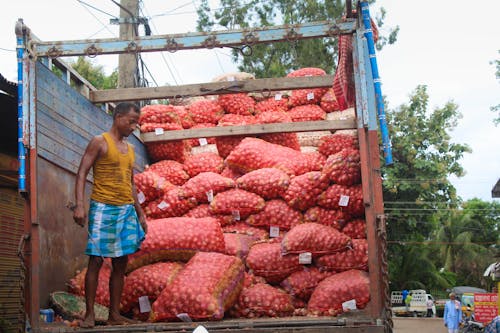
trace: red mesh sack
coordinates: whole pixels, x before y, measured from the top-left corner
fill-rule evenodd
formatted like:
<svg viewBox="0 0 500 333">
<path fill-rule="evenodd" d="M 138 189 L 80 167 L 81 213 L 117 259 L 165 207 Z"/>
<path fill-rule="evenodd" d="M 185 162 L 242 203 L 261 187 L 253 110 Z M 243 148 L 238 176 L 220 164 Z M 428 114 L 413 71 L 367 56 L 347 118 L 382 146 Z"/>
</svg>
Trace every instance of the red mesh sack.
<svg viewBox="0 0 500 333">
<path fill-rule="evenodd" d="M 224 233 L 234 233 L 247 235 L 256 237 L 260 240 L 265 240 L 269 238 L 269 235 L 267 231 L 254 227 L 250 226 L 247 224 L 243 222 L 238 222 L 224 227 L 223 229 Z"/>
<path fill-rule="evenodd" d="M 293 122 L 315 121 L 320 120 L 326 120 L 326 114 L 324 110 L 320 106 L 311 104 L 313 105 L 305 105 L 297 106 L 291 109 L 287 114 L 289 115 Z"/>
<path fill-rule="evenodd" d="M 255 275 L 264 277 L 268 283 L 279 283 L 295 271 L 301 270 L 302 266 L 299 262 L 298 255 L 288 255 L 282 256 L 281 243 L 257 243 L 252 246 L 248 255 L 246 263 L 249 269 L 251 269 Z"/>
<path fill-rule="evenodd" d="M 246 223 L 253 226 L 267 227 L 276 226 L 280 228 L 280 230 L 288 230 L 303 222 L 303 217 L 301 213 L 288 206 L 287 203 L 282 200 L 272 200 L 267 202 L 263 210 L 259 213 L 250 216 L 246 219 Z"/>
<path fill-rule="evenodd" d="M 184 168 L 191 178 L 197 175 L 202 172 L 211 172 L 218 173 L 222 172 L 224 166 L 224 162 L 222 158 L 218 154 L 211 152 L 207 152 L 189 156 L 186 160 L 184 164 Z"/>
<path fill-rule="evenodd" d="M 250 250 L 250 247 L 259 239 L 256 237 L 242 234 L 230 233 L 224 233 L 225 244 L 226 246 L 225 254 L 235 256 L 239 258 L 244 262 Z"/>
<path fill-rule="evenodd" d="M 339 272 L 352 269 L 367 270 L 368 268 L 368 242 L 364 239 L 354 239 L 351 246 L 347 249 L 341 252 L 320 257 L 316 261 L 316 265 L 322 270 Z"/>
<path fill-rule="evenodd" d="M 224 167 L 223 171 L 221 172 L 221 176 L 223 176 L 231 179 L 236 180 L 240 177 L 242 176 L 242 174 L 231 169 L 232 168 Z"/>
<path fill-rule="evenodd" d="M 349 135 L 341 134 L 335 134 L 331 135 L 325 136 L 320 139 L 320 143 L 318 147 L 318 151 L 322 154 L 327 157 L 333 154 L 337 153 L 346 148 L 350 148 L 357 149 L 358 145 L 358 141 L 357 137 Z"/>
<path fill-rule="evenodd" d="M 267 316 L 268 317 L 285 317 L 293 314 L 294 309 L 291 296 L 282 290 L 263 283 L 259 283 L 243 289 L 240 295 L 238 302 L 235 306 L 236 317 L 244 317 L 251 318 Z"/>
<path fill-rule="evenodd" d="M 255 117 L 253 116 L 244 115 L 232 114 L 226 114 L 218 121 L 218 126 L 238 126 L 255 124 Z"/>
<path fill-rule="evenodd" d="M 241 260 L 235 257 L 217 253 L 205 253 L 201 252 L 196 254 L 176 277 L 173 282 L 164 289 L 153 305 L 151 317 L 152 321 L 157 321 L 177 319 L 177 314 L 184 313 L 194 320 L 219 320 L 223 318 L 226 311 L 236 303 L 242 288 L 245 269 Z"/>
<path fill-rule="evenodd" d="M 180 122 L 181 124 L 184 129 L 188 129 L 190 128 L 196 124 L 194 120 L 193 120 L 186 107 L 184 106 L 173 106 L 173 111 L 179 116 Z"/>
<path fill-rule="evenodd" d="M 175 188 L 165 193 L 162 197 L 156 200 L 151 202 L 145 207 L 144 211 L 146 215 L 150 218 L 159 218 L 176 217 L 181 216 L 191 209 L 197 205 L 196 199 L 193 197 L 185 197 L 181 194 L 183 194 L 179 188 Z"/>
<path fill-rule="evenodd" d="M 219 155 L 225 158 L 229 155 L 234 148 L 241 143 L 245 136 L 228 136 L 226 137 L 216 137 L 216 144 Z M 230 126 L 247 125 L 255 123 L 254 117 L 248 116 L 230 114 L 226 114 L 219 120 L 218 126 Z"/>
<path fill-rule="evenodd" d="M 221 226 L 225 226 L 234 222 L 234 217 L 231 215 L 220 215 L 214 214 L 211 212 L 208 204 L 202 204 L 190 210 L 185 214 L 182 216 L 187 217 L 191 217 L 198 218 L 209 217 L 213 218 L 217 220 Z"/>
<path fill-rule="evenodd" d="M 343 233 L 347 235 L 353 239 L 366 239 L 366 221 L 362 219 L 357 219 L 351 221 L 346 224 L 342 230 Z"/>
<path fill-rule="evenodd" d="M 265 134 L 259 135 L 259 138 L 267 142 L 280 145 L 286 147 L 288 147 L 295 150 L 300 151 L 300 143 L 298 137 L 296 133 L 272 133 L 270 134 Z"/>
<path fill-rule="evenodd" d="M 200 203 L 207 203 L 212 200 L 215 195 L 219 193 L 230 189 L 236 187 L 236 184 L 234 180 L 222 176 L 217 173 L 211 172 L 202 172 L 190 179 L 181 187 L 179 192 L 182 197 L 193 197 Z"/>
<path fill-rule="evenodd" d="M 292 273 L 289 277 L 282 281 L 280 285 L 289 293 L 294 296 L 303 300 L 307 301 L 316 287 L 322 280 L 331 275 L 331 273 L 321 272 L 315 267 L 305 268 L 303 270 Z"/>
<path fill-rule="evenodd" d="M 195 125 L 194 125 L 190 128 L 192 129 L 203 128 L 207 128 L 216 127 L 216 125 L 211 123 L 200 123 Z M 192 147 L 196 147 L 201 145 L 202 144 L 200 142 L 203 138 L 193 138 L 195 139 L 190 139 L 190 143 Z M 215 138 L 204 138 L 206 140 L 206 144 L 215 144 L 216 142 Z"/>
<path fill-rule="evenodd" d="M 326 112 L 328 113 L 341 110 L 340 109 L 334 92 L 333 89 L 328 89 L 328 90 L 322 97 L 320 103 L 321 108 Z"/>
<path fill-rule="evenodd" d="M 322 315 L 335 316 L 343 312 L 342 303 L 355 299 L 357 308 L 361 309 L 365 307 L 370 298 L 369 279 L 367 272 L 356 270 L 350 270 L 342 273 L 335 274 L 322 280 L 314 291 L 308 303 L 308 309 L 311 314 L 316 315 Z"/>
<path fill-rule="evenodd" d="M 325 208 L 330 209 L 340 209 L 353 217 L 362 217 L 364 214 L 364 209 L 362 188 L 361 185 L 347 186 L 333 184 L 324 191 L 318 198 L 318 205 Z M 340 206 L 342 196 L 348 197 L 347 205 Z"/>
<path fill-rule="evenodd" d="M 170 123 L 181 124 L 179 116 L 175 110 L 174 106 L 168 105 L 159 104 L 155 105 L 150 105 L 144 106 L 141 110 L 140 116 L 138 121 L 141 125 L 145 123 Z"/>
<path fill-rule="evenodd" d="M 262 168 L 248 173 L 238 178 L 236 181 L 238 188 L 255 193 L 266 199 L 270 199 L 277 198 L 284 194 L 289 185 L 290 177 L 284 172 L 275 168 Z"/>
<path fill-rule="evenodd" d="M 290 175 L 299 175 L 308 172 L 308 162 L 302 153 L 293 149 L 279 145 L 269 143 L 257 138 L 245 138 L 230 154 L 226 159 L 227 165 L 238 172 L 246 173 L 258 169 L 275 167 L 285 172 Z"/>
<path fill-rule="evenodd" d="M 360 154 L 358 149 L 347 148 L 335 154 L 329 156 L 323 168 L 322 172 L 328 176 L 330 180 L 337 184 L 350 186 L 349 185 L 359 184 L 361 180 Z"/>
<path fill-rule="evenodd" d="M 319 68 L 311 67 L 306 67 L 296 70 L 295 70 L 286 75 L 288 76 L 286 77 L 297 77 L 316 76 L 322 76 L 326 75 L 326 73 L 323 69 Z"/>
<path fill-rule="evenodd" d="M 255 110 L 257 114 L 265 112 L 284 112 L 288 111 L 288 99 L 282 96 L 281 97 L 280 99 L 276 99 L 276 97 L 271 97 L 266 99 L 259 102 L 255 105 Z"/>
<path fill-rule="evenodd" d="M 95 302 L 102 305 L 109 307 L 110 303 L 109 284 L 111 273 L 111 267 L 110 269 L 111 262 L 107 260 L 107 263 L 103 264 L 99 272 L 98 279 L 98 284 L 96 292 Z M 73 278 L 69 282 L 68 287 L 71 293 L 81 296 L 85 296 L 85 276 L 88 268 L 85 268 L 80 272 Z"/>
<path fill-rule="evenodd" d="M 165 192 L 174 188 L 176 186 L 171 183 L 167 181 L 156 173 L 150 170 L 140 173 L 134 175 L 134 183 L 136 187 L 138 196 L 139 203 L 142 205 L 156 199 L 160 196 Z"/>
<path fill-rule="evenodd" d="M 143 123 L 140 127 L 141 134 L 142 133 L 150 132 L 154 132 L 158 129 L 161 129 L 165 131 L 180 130 L 182 130 L 182 126 L 178 123 Z"/>
<path fill-rule="evenodd" d="M 144 266 L 130 273 L 127 278 L 123 288 L 120 311 L 126 313 L 138 305 L 138 298 L 142 296 L 147 296 L 151 302 L 154 302 L 161 292 L 175 277 L 182 270 L 183 264 L 172 262 L 165 263 L 161 262 L 155 264 Z"/>
<path fill-rule="evenodd" d="M 182 261 L 187 261 L 198 251 L 225 253 L 225 247 L 224 238 L 221 227 L 217 220 L 209 217 L 203 218 L 175 217 L 148 221 L 148 232 L 144 241 L 139 251 L 129 256 L 129 261 L 127 267 L 127 271 L 132 271 L 140 267 L 163 260 Z"/>
<path fill-rule="evenodd" d="M 165 142 L 152 142 L 146 143 L 146 146 L 148 154 L 153 161 L 170 160 L 174 160 L 183 163 L 186 159 L 190 152 L 191 148 L 188 140 L 175 140 L 177 141 Z"/>
<path fill-rule="evenodd" d="M 217 101 L 207 100 L 199 100 L 194 102 L 187 107 L 189 113 L 194 122 L 199 123 L 209 123 L 216 124 L 221 119 L 224 114 L 224 111 L 222 107 Z"/>
<path fill-rule="evenodd" d="M 303 154 L 306 158 L 308 162 L 309 166 L 308 168 L 312 171 L 321 171 L 326 163 L 326 159 L 323 155 L 318 152 L 304 152 Z"/>
<path fill-rule="evenodd" d="M 318 195 L 322 193 L 327 188 L 329 184 L 328 178 L 319 171 L 312 171 L 295 177 L 291 179 L 290 184 L 283 197 L 288 204 L 295 209 L 303 211 L 315 205 L 317 200 Z"/>
<path fill-rule="evenodd" d="M 292 119 L 288 113 L 282 112 L 265 111 L 265 112 L 260 113 L 256 116 L 255 117 L 255 122 L 263 124 L 278 123 L 292 122 Z"/>
<path fill-rule="evenodd" d="M 160 176 L 164 178 L 168 181 L 175 185 L 181 185 L 185 183 L 189 179 L 189 175 L 187 173 L 184 169 L 184 166 L 180 163 L 176 161 L 170 160 L 165 160 L 152 164 L 146 171 L 152 171 L 156 173 Z"/>
<path fill-rule="evenodd" d="M 236 94 L 219 95 L 218 99 L 219 103 L 227 113 L 242 115 L 251 115 L 255 113 L 255 101 L 251 97 L 244 93 L 240 93 Z"/>
<path fill-rule="evenodd" d="M 266 281 L 263 277 L 257 276 L 251 273 L 245 272 L 243 287 L 249 287 L 258 283 L 266 283 Z"/>
<path fill-rule="evenodd" d="M 264 199 L 256 194 L 246 191 L 238 189 L 233 189 L 217 194 L 210 204 L 210 208 L 213 213 L 226 215 L 231 214 L 236 214 L 242 218 L 247 217 L 251 214 L 258 213 L 264 208 L 265 204 Z"/>
<path fill-rule="evenodd" d="M 315 88 L 313 89 L 305 89 L 293 90 L 289 100 L 290 105 L 294 106 L 308 104 L 315 104 L 319 103 L 323 95 L 326 93 L 327 89 L 325 88 Z M 287 77 L 293 77 L 316 76 L 322 76 L 327 75 L 325 71 L 319 68 L 303 68 L 292 72 L 287 75 Z"/>
<path fill-rule="evenodd" d="M 351 239 L 347 236 L 336 229 L 316 223 L 304 223 L 298 225 L 293 228 L 285 235 L 281 244 L 283 254 L 309 252 L 315 255 L 322 255 L 345 250 L 350 243 Z"/>
<path fill-rule="evenodd" d="M 339 210 L 331 210 L 319 207 L 313 207 L 308 209 L 304 215 L 305 222 L 313 222 L 332 227 L 340 231 L 346 223 L 351 217 L 347 214 Z"/>
</svg>

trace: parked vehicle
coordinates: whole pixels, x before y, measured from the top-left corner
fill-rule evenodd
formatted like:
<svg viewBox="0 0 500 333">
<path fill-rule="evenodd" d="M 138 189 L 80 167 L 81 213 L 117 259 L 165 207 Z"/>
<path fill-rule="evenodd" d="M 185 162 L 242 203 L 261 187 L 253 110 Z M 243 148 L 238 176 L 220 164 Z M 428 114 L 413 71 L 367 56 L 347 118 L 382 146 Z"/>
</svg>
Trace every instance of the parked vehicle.
<svg viewBox="0 0 500 333">
<path fill-rule="evenodd" d="M 392 310 L 395 316 L 405 316 L 422 317 L 426 316 L 427 312 L 427 300 L 431 300 L 434 302 L 433 296 L 425 291 L 426 290 L 410 290 L 408 294 L 412 296 L 409 306 L 404 305 L 401 291 L 395 291 L 391 292 L 391 298 Z M 436 314 L 436 308 L 435 303 L 432 309 L 434 317 Z"/>
</svg>

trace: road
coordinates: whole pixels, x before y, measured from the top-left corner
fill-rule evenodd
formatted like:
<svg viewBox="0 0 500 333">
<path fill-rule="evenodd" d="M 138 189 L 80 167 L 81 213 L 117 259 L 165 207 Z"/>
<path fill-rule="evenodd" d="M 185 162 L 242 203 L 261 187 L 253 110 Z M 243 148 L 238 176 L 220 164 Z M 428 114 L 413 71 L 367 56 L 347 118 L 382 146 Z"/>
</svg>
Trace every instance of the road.
<svg viewBox="0 0 500 333">
<path fill-rule="evenodd" d="M 394 325 L 394 333 L 422 333 L 426 332 L 433 333 L 446 333 L 447 329 L 444 327 L 442 318 L 415 318 L 393 317 Z"/>
</svg>

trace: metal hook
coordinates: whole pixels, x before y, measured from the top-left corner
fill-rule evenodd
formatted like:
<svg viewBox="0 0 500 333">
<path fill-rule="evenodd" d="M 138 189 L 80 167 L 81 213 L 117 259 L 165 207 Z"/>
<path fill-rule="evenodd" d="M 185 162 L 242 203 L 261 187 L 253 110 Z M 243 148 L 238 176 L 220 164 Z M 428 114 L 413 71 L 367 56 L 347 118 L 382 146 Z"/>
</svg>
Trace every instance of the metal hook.
<svg viewBox="0 0 500 333">
<path fill-rule="evenodd" d="M 98 54 L 98 50 L 95 44 L 93 44 L 87 48 L 86 51 L 86 55 L 90 58 L 95 58 Z"/>
<path fill-rule="evenodd" d="M 48 56 L 53 59 L 56 58 L 62 54 L 61 50 L 60 50 L 54 46 L 50 48 L 47 53 Z"/>
<path fill-rule="evenodd" d="M 174 53 L 178 50 L 179 46 L 177 42 L 173 38 L 169 38 L 168 40 L 167 38 L 166 46 L 165 46 L 167 51 L 173 53 Z"/>
</svg>

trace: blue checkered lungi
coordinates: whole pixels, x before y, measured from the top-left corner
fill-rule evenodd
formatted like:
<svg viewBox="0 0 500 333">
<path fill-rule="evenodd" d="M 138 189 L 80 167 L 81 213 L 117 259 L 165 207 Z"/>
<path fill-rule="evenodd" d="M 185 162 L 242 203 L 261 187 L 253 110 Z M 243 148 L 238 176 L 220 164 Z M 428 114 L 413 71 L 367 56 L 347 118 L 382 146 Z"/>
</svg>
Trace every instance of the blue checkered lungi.
<svg viewBox="0 0 500 333">
<path fill-rule="evenodd" d="M 142 242 L 145 238 L 145 234 L 140 224 L 135 208 L 133 204 L 129 204 L 117 206 L 98 202 L 91 200 L 90 204 L 88 229 L 89 231 L 87 247 L 85 251 L 85 255 L 101 256 L 115 258 L 134 253 L 138 250 Z"/>
</svg>

